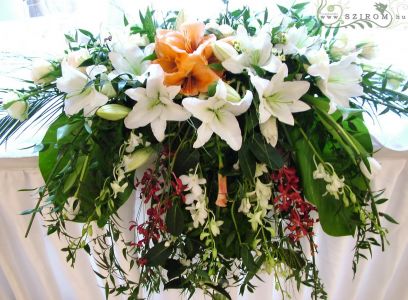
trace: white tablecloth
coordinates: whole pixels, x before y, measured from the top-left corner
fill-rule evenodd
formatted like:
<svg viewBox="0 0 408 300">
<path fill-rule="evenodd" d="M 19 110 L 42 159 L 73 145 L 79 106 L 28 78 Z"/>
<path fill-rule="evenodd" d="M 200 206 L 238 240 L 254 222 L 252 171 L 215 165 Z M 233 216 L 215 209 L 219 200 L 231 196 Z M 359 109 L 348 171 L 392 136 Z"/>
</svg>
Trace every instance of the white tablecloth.
<svg viewBox="0 0 408 300">
<path fill-rule="evenodd" d="M 64 245 L 56 236 L 46 237 L 46 231 L 37 216 L 28 238 L 23 238 L 30 216 L 20 216 L 18 212 L 34 207 L 36 200 L 34 192 L 18 192 L 17 189 L 39 187 L 43 182 L 37 166 L 35 157 L 28 158 L 0 158 L 0 300 L 53 300 L 57 299 L 70 300 L 83 300 L 104 299 L 101 283 L 93 273 L 89 257 L 84 252 L 79 256 L 74 270 L 65 261 L 65 254 L 59 251 Z M 383 166 L 383 171 L 377 177 L 374 183 L 374 189 L 387 188 L 386 195 L 392 199 L 381 206 L 381 210 L 391 215 L 399 221 L 400 225 L 386 224 L 389 230 L 388 238 L 391 244 L 383 254 L 379 249 L 374 249 L 372 259 L 368 261 L 361 261 L 356 277 L 353 281 L 351 266 L 354 242 L 352 237 L 342 238 L 329 237 L 317 229 L 317 240 L 319 252 L 317 260 L 322 279 L 331 300 L 353 300 L 408 299 L 408 287 L 406 280 L 408 273 L 408 190 L 407 184 L 408 172 L 408 152 L 396 152 L 382 149 L 376 156 Z M 265 283 L 259 283 L 259 287 L 254 294 L 238 295 L 236 290 L 231 291 L 233 299 L 280 299 L 280 295 L 274 290 L 272 280 L 265 276 Z M 134 215 L 135 200 L 129 202 L 119 211 L 124 220 L 131 220 Z M 180 299 L 177 290 L 156 295 L 152 299 Z M 303 290 L 299 293 L 293 292 L 293 299 L 310 299 L 310 290 Z M 203 299 L 202 293 L 198 293 L 194 298 Z"/>
</svg>

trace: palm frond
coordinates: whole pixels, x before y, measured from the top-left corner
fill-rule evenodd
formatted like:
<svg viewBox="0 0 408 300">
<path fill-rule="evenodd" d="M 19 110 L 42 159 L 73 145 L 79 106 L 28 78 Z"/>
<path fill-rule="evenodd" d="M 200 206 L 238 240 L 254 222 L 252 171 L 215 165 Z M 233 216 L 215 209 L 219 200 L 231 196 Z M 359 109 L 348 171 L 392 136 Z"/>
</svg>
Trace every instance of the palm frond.
<svg viewBox="0 0 408 300">
<path fill-rule="evenodd" d="M 16 138 L 22 133 L 29 128 L 38 127 L 37 131 L 54 119 L 59 115 L 63 106 L 63 97 L 65 96 L 54 88 L 49 90 L 45 90 L 41 92 L 34 97 L 28 99 L 29 106 L 28 113 L 28 117 L 25 121 L 21 121 L 14 119 L 7 115 L 1 118 L 0 119 L 0 145 L 4 144 L 12 137 Z"/>
</svg>

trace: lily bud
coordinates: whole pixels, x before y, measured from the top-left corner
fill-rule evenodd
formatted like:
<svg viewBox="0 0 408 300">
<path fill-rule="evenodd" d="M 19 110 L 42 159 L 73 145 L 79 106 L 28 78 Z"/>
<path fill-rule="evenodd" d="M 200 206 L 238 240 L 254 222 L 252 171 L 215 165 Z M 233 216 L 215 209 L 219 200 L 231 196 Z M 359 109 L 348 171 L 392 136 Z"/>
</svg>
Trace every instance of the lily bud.
<svg viewBox="0 0 408 300">
<path fill-rule="evenodd" d="M 367 159 L 369 164 L 370 172 L 368 169 L 364 162 L 365 161 L 361 161 L 359 165 L 361 171 L 364 175 L 364 176 L 370 180 L 371 180 L 380 172 L 382 168 L 378 161 L 372 157 L 367 157 Z"/>
<path fill-rule="evenodd" d="M 231 44 L 219 40 L 219 41 L 214 42 L 212 45 L 213 52 L 214 54 L 217 58 L 219 60 L 222 62 L 238 54 L 237 53 L 237 52 Z"/>
<path fill-rule="evenodd" d="M 224 83 L 226 87 L 227 93 L 227 95 L 226 100 L 230 102 L 239 102 L 241 101 L 241 97 L 236 90 L 229 85 L 225 83 Z"/>
<path fill-rule="evenodd" d="M 135 170 L 143 165 L 148 162 L 151 157 L 155 154 L 155 150 L 151 147 L 147 147 L 135 151 L 135 152 L 129 155 L 124 155 L 124 159 L 125 173 L 130 172 Z"/>
<path fill-rule="evenodd" d="M 123 119 L 128 115 L 131 110 L 131 109 L 125 106 L 117 104 L 108 104 L 101 107 L 97 110 L 96 115 L 100 117 L 101 118 L 112 121 L 115 121 Z"/>
<path fill-rule="evenodd" d="M 20 99 L 18 95 L 14 93 L 8 93 L 3 99 L 3 109 L 5 109 L 10 117 L 23 121 L 29 116 L 27 114 L 28 110 L 28 103 L 24 100 Z"/>
<path fill-rule="evenodd" d="M 45 84 L 51 82 L 55 80 L 55 76 L 50 75 L 54 70 L 54 69 L 53 65 L 49 62 L 45 60 L 37 60 L 35 61 L 34 61 L 32 66 L 31 75 L 32 79 L 35 84 Z"/>
</svg>

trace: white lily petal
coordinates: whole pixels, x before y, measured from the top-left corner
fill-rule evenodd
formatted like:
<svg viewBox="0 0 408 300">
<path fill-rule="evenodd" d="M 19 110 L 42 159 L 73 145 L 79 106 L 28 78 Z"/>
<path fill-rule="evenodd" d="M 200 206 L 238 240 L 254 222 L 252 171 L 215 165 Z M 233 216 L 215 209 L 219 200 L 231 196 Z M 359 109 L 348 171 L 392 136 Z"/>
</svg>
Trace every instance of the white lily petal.
<svg viewBox="0 0 408 300">
<path fill-rule="evenodd" d="M 267 71 L 273 73 L 277 73 L 282 64 L 282 61 L 277 57 L 273 55 L 271 55 L 269 61 L 268 60 L 267 64 L 263 65 L 262 68 Z"/>
<path fill-rule="evenodd" d="M 278 130 L 277 125 L 276 118 L 272 117 L 269 120 L 264 123 L 260 124 L 260 130 L 262 134 L 265 138 L 268 143 L 275 147 L 278 141 Z"/>
<path fill-rule="evenodd" d="M 245 66 L 241 64 L 240 60 L 240 56 L 236 56 L 238 57 L 232 57 L 227 59 L 222 62 L 222 66 L 231 73 L 238 74 L 242 73 L 245 67 Z"/>
<path fill-rule="evenodd" d="M 136 101 L 148 101 L 148 97 L 146 95 L 146 89 L 141 87 L 137 87 L 139 88 L 134 88 L 126 90 L 125 93 L 128 96 L 132 99 Z"/>
<path fill-rule="evenodd" d="M 267 121 L 271 116 L 272 115 L 270 111 L 266 108 L 266 104 L 264 99 L 262 98 L 260 102 L 259 109 L 259 123 L 263 123 Z"/>
<path fill-rule="evenodd" d="M 107 71 L 107 70 L 106 66 L 102 65 L 91 65 L 93 66 L 89 66 L 86 68 L 86 72 L 91 79 L 95 79 L 96 76 L 101 74 Z"/>
<path fill-rule="evenodd" d="M 241 147 L 242 143 L 242 139 L 241 132 L 238 121 L 233 114 L 227 111 L 223 110 L 217 113 L 221 115 L 219 117 L 214 119 L 214 121 L 210 123 L 211 129 L 233 149 L 233 150 L 238 151 Z"/>
<path fill-rule="evenodd" d="M 253 96 L 252 92 L 248 90 L 245 95 L 243 99 L 240 102 L 236 103 L 227 102 L 227 104 L 226 106 L 228 110 L 229 111 L 236 116 L 238 116 L 242 114 L 248 110 L 252 102 Z"/>
<path fill-rule="evenodd" d="M 171 103 L 166 105 L 166 111 L 165 116 L 164 116 L 166 120 L 173 121 L 184 121 L 188 119 L 191 115 L 189 112 L 184 109 L 183 108 L 183 107 L 179 105 L 174 103 Z"/>
<path fill-rule="evenodd" d="M 72 67 L 66 63 L 63 62 L 61 65 L 62 73 L 62 77 L 58 78 L 57 81 L 57 88 L 61 91 L 69 94 L 70 93 L 78 93 L 82 91 L 88 81 L 88 78 L 83 73 Z"/>
<path fill-rule="evenodd" d="M 293 126 L 294 124 L 294 119 L 290 110 L 289 106 L 279 103 L 272 103 L 268 105 L 271 109 L 271 112 L 279 121 Z"/>
<path fill-rule="evenodd" d="M 182 104 L 187 110 L 193 114 L 193 116 L 199 119 L 203 122 L 209 122 L 211 121 L 213 117 L 213 113 L 208 110 L 208 109 L 214 101 L 208 100 L 201 100 L 196 98 L 190 97 L 186 97 L 188 98 L 183 99 Z"/>
<path fill-rule="evenodd" d="M 157 118 L 153 121 L 151 122 L 151 126 L 153 134 L 159 142 L 161 142 L 163 141 L 165 137 L 166 122 L 167 121 L 163 119 L 159 117 L 160 118 Z"/>
<path fill-rule="evenodd" d="M 282 99 L 288 100 L 295 101 L 302 97 L 305 93 L 306 94 L 309 89 L 310 85 L 310 83 L 306 81 L 295 81 L 291 82 L 284 82 L 281 84 L 281 88 L 279 92 L 281 96 Z"/>
<path fill-rule="evenodd" d="M 147 100 L 148 101 L 140 101 L 136 103 L 132 110 L 127 116 L 124 120 L 124 123 L 127 128 L 132 129 L 142 127 L 147 125 L 160 116 L 162 111 L 160 106 L 151 107 L 151 103 Z"/>
<path fill-rule="evenodd" d="M 209 123 L 202 123 L 200 127 L 198 128 L 197 133 L 197 139 L 193 145 L 193 148 L 199 148 L 203 146 L 211 137 L 213 133 L 213 131 L 208 124 Z"/>
</svg>

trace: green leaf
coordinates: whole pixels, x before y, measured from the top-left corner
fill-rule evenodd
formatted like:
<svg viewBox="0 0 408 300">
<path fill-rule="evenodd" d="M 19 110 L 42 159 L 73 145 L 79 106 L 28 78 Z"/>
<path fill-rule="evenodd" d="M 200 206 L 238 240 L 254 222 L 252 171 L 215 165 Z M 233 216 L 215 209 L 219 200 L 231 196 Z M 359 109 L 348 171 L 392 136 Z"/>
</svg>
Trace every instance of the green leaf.
<svg viewBox="0 0 408 300">
<path fill-rule="evenodd" d="M 215 285 L 211 283 L 205 283 L 205 285 L 211 288 L 221 294 L 225 297 L 230 300 L 232 299 L 231 297 L 225 289 L 219 285 Z"/>
<path fill-rule="evenodd" d="M 319 220 L 323 230 L 328 234 L 334 236 L 354 235 L 356 225 L 353 217 L 355 213 L 351 207 L 345 208 L 341 201 L 337 200 L 332 196 L 326 194 L 325 181 L 313 179 L 313 173 L 316 168 L 313 158 L 314 154 L 306 140 L 300 134 L 299 129 L 293 128 L 291 132 L 292 138 L 295 142 L 295 151 L 298 169 L 303 189 L 307 200 L 316 205 L 319 216 Z"/>
<path fill-rule="evenodd" d="M 244 143 L 238 153 L 239 163 L 239 164 L 244 176 L 250 180 L 253 181 L 255 175 L 256 163 L 255 158 L 252 153 L 250 149 L 250 146 L 246 143 Z"/>
<path fill-rule="evenodd" d="M 174 278 L 179 277 L 186 269 L 186 267 L 181 264 L 178 260 L 172 259 L 168 259 L 163 267 L 168 271 L 167 274 L 167 278 L 170 280 Z"/>
<path fill-rule="evenodd" d="M 303 10 L 309 3 L 310 2 L 302 2 L 304 3 L 299 3 L 292 6 L 292 9 L 299 11 Z"/>
<path fill-rule="evenodd" d="M 147 265 L 150 266 L 163 266 L 166 261 L 172 253 L 173 250 L 171 246 L 167 247 L 165 245 L 165 241 L 163 241 L 157 244 L 146 253 L 145 257 L 147 260 Z"/>
<path fill-rule="evenodd" d="M 128 26 L 129 23 L 127 18 L 126 17 L 125 13 L 123 16 L 123 23 L 125 27 Z"/>
<path fill-rule="evenodd" d="M 166 219 L 165 219 L 168 232 L 175 236 L 176 236 L 180 235 L 183 231 L 184 225 L 184 216 L 183 212 L 181 208 L 178 204 L 173 204 L 173 205 L 168 211 L 166 215 Z"/>
<path fill-rule="evenodd" d="M 194 169 L 197 165 L 199 162 L 200 156 L 199 151 L 195 150 L 191 151 L 191 149 L 182 149 L 178 154 L 175 161 L 174 166 L 172 171 L 178 176 L 180 176 L 188 173 L 190 169 Z"/>
<path fill-rule="evenodd" d="M 399 224 L 396 220 L 389 215 L 385 213 L 381 212 L 378 214 L 383 217 L 388 221 L 395 224 Z"/>
<path fill-rule="evenodd" d="M 305 260 L 301 257 L 300 253 L 294 251 L 289 249 L 279 248 L 278 247 L 278 252 L 277 252 L 280 259 L 288 266 L 293 269 L 297 270 L 301 270 L 306 264 Z"/>
<path fill-rule="evenodd" d="M 219 63 L 212 63 L 208 65 L 212 70 L 216 71 L 220 71 L 224 70 L 223 66 Z"/>
<path fill-rule="evenodd" d="M 82 33 L 84 35 L 88 37 L 92 40 L 95 40 L 95 38 L 92 33 L 86 30 L 82 29 L 78 29 L 78 31 Z"/>
<path fill-rule="evenodd" d="M 287 14 L 289 10 L 285 7 L 277 4 L 277 5 L 279 9 L 283 14 Z"/>
<path fill-rule="evenodd" d="M 283 167 L 284 163 L 283 159 L 276 149 L 266 142 L 266 141 L 261 134 L 257 133 L 253 137 L 250 149 L 253 154 L 259 162 L 266 163 L 268 167 L 275 170 Z"/>
</svg>

